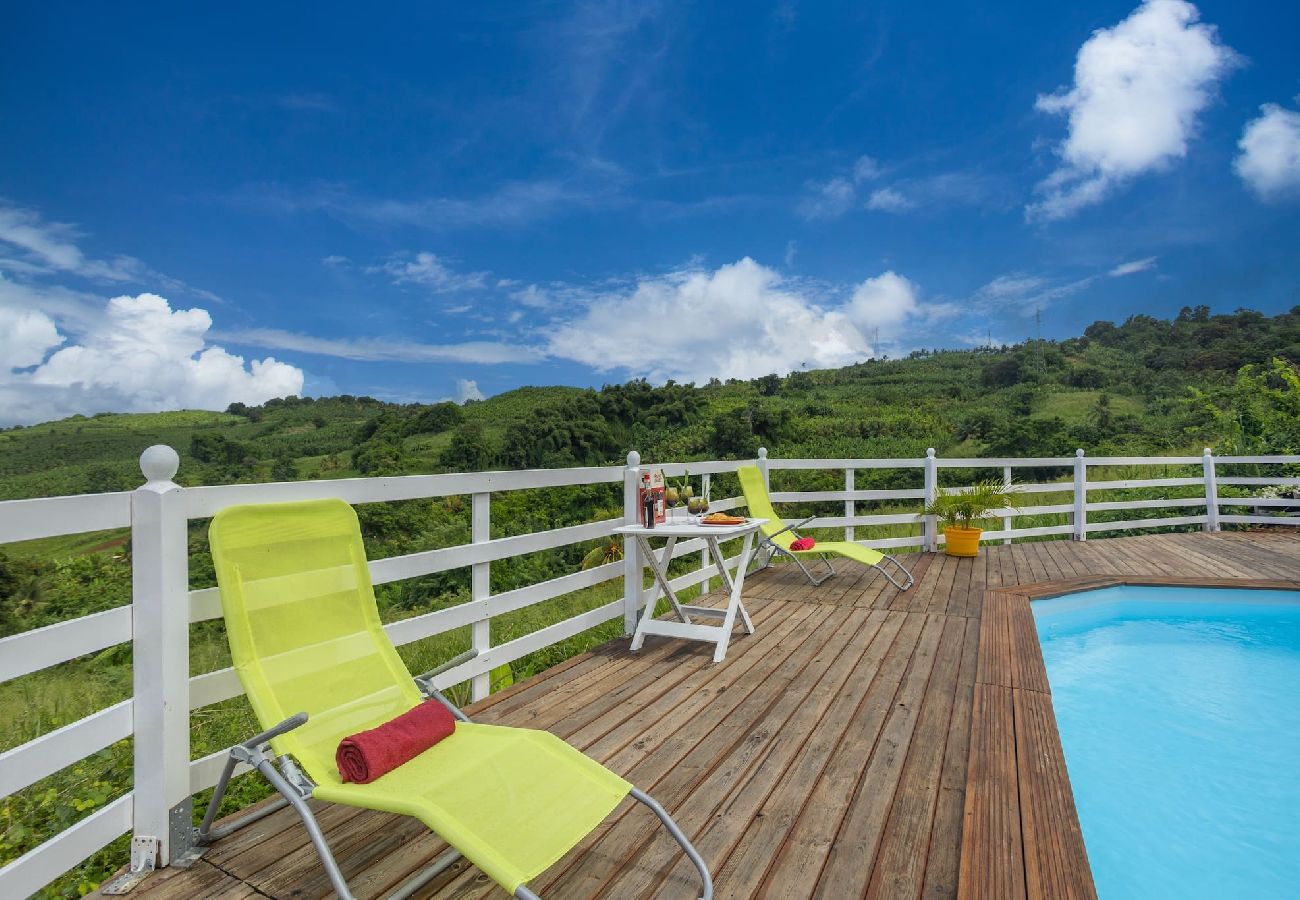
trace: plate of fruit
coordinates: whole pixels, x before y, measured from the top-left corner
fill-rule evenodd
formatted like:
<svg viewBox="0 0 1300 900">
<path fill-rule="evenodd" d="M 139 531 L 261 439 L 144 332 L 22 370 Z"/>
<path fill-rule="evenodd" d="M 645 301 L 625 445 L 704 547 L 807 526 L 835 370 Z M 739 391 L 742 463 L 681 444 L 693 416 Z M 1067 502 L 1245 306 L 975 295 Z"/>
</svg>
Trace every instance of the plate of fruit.
<svg viewBox="0 0 1300 900">
<path fill-rule="evenodd" d="M 740 516 L 736 516 L 721 512 L 717 512 L 702 517 L 699 522 L 704 525 L 719 526 L 731 526 L 745 524 L 748 520 L 744 517 Z"/>
</svg>

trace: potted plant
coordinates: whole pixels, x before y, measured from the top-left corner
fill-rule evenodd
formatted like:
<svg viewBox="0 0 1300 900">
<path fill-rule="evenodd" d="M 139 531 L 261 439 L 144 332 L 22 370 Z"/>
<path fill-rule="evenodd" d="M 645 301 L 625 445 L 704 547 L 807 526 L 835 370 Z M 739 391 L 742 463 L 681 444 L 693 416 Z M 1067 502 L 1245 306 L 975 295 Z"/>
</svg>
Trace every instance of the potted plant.
<svg viewBox="0 0 1300 900">
<path fill-rule="evenodd" d="M 989 517 L 991 511 L 1006 508 L 1016 509 L 1015 500 L 1020 492 L 1016 486 L 1006 484 L 998 479 L 988 479 L 968 488 L 940 489 L 933 500 L 925 506 L 921 516 L 934 516 L 943 528 L 945 539 L 945 552 L 950 556 L 975 557 L 978 553 L 982 529 L 973 523 Z"/>
</svg>

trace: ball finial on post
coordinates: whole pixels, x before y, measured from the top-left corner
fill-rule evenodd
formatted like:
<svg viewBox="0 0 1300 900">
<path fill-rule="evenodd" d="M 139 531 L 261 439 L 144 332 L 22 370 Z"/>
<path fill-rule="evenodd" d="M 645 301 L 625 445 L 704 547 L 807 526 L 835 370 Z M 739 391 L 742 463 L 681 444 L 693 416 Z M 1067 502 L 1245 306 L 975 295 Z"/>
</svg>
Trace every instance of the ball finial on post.
<svg viewBox="0 0 1300 900">
<path fill-rule="evenodd" d="M 148 447 L 140 456 L 140 469 L 148 483 L 163 482 L 171 482 L 179 468 L 180 460 L 178 453 L 170 446 L 159 444 Z"/>
<path fill-rule="evenodd" d="M 627 454 L 627 465 L 630 467 L 635 467 L 639 466 L 641 459 L 639 452 L 634 449 Z"/>
<path fill-rule="evenodd" d="M 758 451 L 758 458 L 764 460 L 768 458 L 768 451 L 766 447 L 759 447 L 757 453 Z"/>
</svg>

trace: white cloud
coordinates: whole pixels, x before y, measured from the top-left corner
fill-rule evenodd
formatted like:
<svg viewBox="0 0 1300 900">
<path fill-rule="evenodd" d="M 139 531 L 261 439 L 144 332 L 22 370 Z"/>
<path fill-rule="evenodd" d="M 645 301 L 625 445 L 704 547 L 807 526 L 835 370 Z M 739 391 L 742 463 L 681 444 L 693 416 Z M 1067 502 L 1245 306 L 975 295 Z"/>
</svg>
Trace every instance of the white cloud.
<svg viewBox="0 0 1300 900">
<path fill-rule="evenodd" d="M 455 402 L 462 404 L 472 400 L 476 401 L 485 399 L 485 396 L 479 388 L 475 380 L 457 378 L 455 382 L 456 387 L 455 396 Z"/>
<path fill-rule="evenodd" d="M 783 257 L 783 262 L 787 268 L 791 268 L 796 260 L 798 249 L 797 241 L 793 240 L 789 240 L 786 245 L 785 251 Z"/>
<path fill-rule="evenodd" d="M 995 302 L 1018 299 L 1040 290 L 1046 283 L 1044 278 L 1017 272 L 1001 275 L 981 288 L 976 295 L 978 299 Z"/>
<path fill-rule="evenodd" d="M 879 276 L 865 280 L 855 288 L 845 311 L 851 321 L 863 330 L 881 328 L 892 333 L 894 329 L 920 310 L 916 287 L 910 280 L 889 270 Z"/>
<path fill-rule="evenodd" d="M 553 301 L 545 291 L 534 284 L 530 284 L 517 291 L 511 293 L 511 297 L 524 306 L 536 309 L 546 309 L 553 305 Z"/>
<path fill-rule="evenodd" d="M 799 214 L 810 220 L 837 217 L 851 210 L 857 203 L 857 188 L 864 183 L 879 178 L 884 171 L 872 156 L 864 155 L 857 159 L 848 174 L 832 178 L 824 182 L 810 181 L 805 184 L 806 193 L 798 205 Z"/>
<path fill-rule="evenodd" d="M 878 162 L 870 156 L 864 154 L 855 163 L 853 170 L 853 181 L 859 184 L 866 181 L 873 180 L 880 177 L 883 171 Z"/>
<path fill-rule="evenodd" d="M 1238 143 L 1240 153 L 1234 161 L 1234 169 L 1239 176 L 1261 199 L 1272 200 L 1300 192 L 1300 112 L 1285 109 L 1275 104 L 1263 104 L 1261 108 L 1261 115 L 1247 124 Z"/>
<path fill-rule="evenodd" d="M 592 301 L 580 316 L 553 329 L 547 349 L 551 355 L 585 364 L 602 371 L 623 370 L 659 381 L 670 378 L 698 382 L 713 377 L 753 378 L 773 372 L 787 373 L 800 367 L 839 367 L 873 355 L 867 336 L 879 328 L 884 341 L 900 331 L 911 319 L 925 316 L 928 311 L 918 300 L 915 284 L 892 272 L 862 282 L 847 300 L 800 282 L 783 279 L 779 274 L 747 257 L 712 271 L 696 268 L 636 281 L 635 285 Z"/>
<path fill-rule="evenodd" d="M 426 251 L 417 253 L 413 256 L 405 255 L 394 256 L 382 265 L 366 268 L 367 273 L 383 273 L 389 275 L 397 283 L 407 283 L 418 284 L 429 288 L 437 294 L 480 289 L 486 285 L 488 272 L 474 272 L 462 273 L 453 271 L 435 254 Z"/>
<path fill-rule="evenodd" d="M 824 183 L 812 183 L 808 185 L 809 193 L 799 203 L 799 213 L 809 220 L 839 217 L 855 205 L 856 195 L 854 184 L 848 178 L 834 178 Z"/>
<path fill-rule="evenodd" d="M 1235 52 L 1220 42 L 1215 26 L 1199 22 L 1198 8 L 1184 0 L 1147 0 L 1117 26 L 1096 30 L 1078 52 L 1072 89 L 1038 97 L 1036 107 L 1043 112 L 1069 114 L 1069 132 L 1057 150 L 1062 161 L 1056 171 L 1037 186 L 1043 198 L 1025 209 L 1029 219 L 1048 220 L 1064 218 L 1105 199 L 1110 193 L 1138 175 L 1163 168 L 1186 155 L 1188 143 L 1196 131 L 1198 114 L 1209 104 L 1217 82 L 1239 61 Z"/>
<path fill-rule="evenodd" d="M 87 257 L 74 241 L 81 235 L 76 227 L 65 223 L 47 222 L 36 211 L 13 206 L 0 202 L 0 244 L 6 244 L 19 255 L 15 257 L 0 258 L 0 275 L 6 272 L 32 277 L 60 274 L 73 275 L 99 282 L 121 282 L 148 283 L 164 289 L 188 293 L 210 301 L 221 302 L 220 298 L 208 291 L 192 287 L 184 282 L 155 271 L 133 256 L 118 255 L 106 261 Z"/>
<path fill-rule="evenodd" d="M 13 271 L 29 274 L 69 273 L 96 280 L 117 282 L 132 281 L 138 282 L 151 278 L 182 289 L 188 288 L 183 283 L 151 271 L 139 260 L 129 256 L 117 256 L 110 260 L 97 260 L 86 257 L 74 240 L 81 235 L 74 226 L 65 223 L 47 222 L 34 210 L 0 204 L 0 240 L 21 252 L 21 258 L 5 260 L 5 266 Z"/>
<path fill-rule="evenodd" d="M 1122 277 L 1146 271 L 1155 267 L 1158 261 L 1158 257 L 1154 256 L 1119 264 L 1109 271 L 1108 275 L 1111 277 Z"/>
<path fill-rule="evenodd" d="M 45 223 L 35 211 L 8 206 L 0 207 L 0 240 L 25 251 L 41 263 L 55 269 L 69 271 L 78 269 L 84 262 L 84 256 L 74 242 L 76 231 L 72 226 L 60 223 Z"/>
<path fill-rule="evenodd" d="M 278 329 L 251 328 L 221 331 L 217 336 L 222 340 L 267 349 L 286 350 L 360 361 L 451 362 L 484 364 L 537 362 L 544 356 L 537 348 L 509 343 L 486 341 L 473 341 L 451 344 L 432 344 L 415 341 L 365 337 L 353 338 L 326 338 Z"/>
<path fill-rule="evenodd" d="M 0 422 L 10 424 L 43 421 L 73 414 L 106 411 L 142 412 L 189 408 L 222 409 L 232 402 L 261 403 L 269 398 L 302 393 L 303 371 L 270 357 L 249 362 L 207 342 L 212 320 L 204 309 L 172 310 L 166 299 L 146 293 L 110 299 L 99 323 L 41 362 L 30 372 L 14 371 L 65 340 L 56 331 L 51 335 L 52 320 L 28 319 L 22 330 L 26 337 L 18 355 L 6 358 L 5 369 L 0 370 Z M 9 309 L 3 313 L 13 323 L 16 311 Z M 47 347 L 36 350 L 43 340 Z"/>
<path fill-rule="evenodd" d="M 885 187 L 876 190 L 871 193 L 865 205 L 867 209 L 875 211 L 896 212 L 904 211 L 912 208 L 915 204 L 899 191 L 891 187 Z"/>
<path fill-rule="evenodd" d="M 36 365 L 44 360 L 46 353 L 64 341 L 52 319 L 43 313 L 35 310 L 22 310 L 0 307 L 0 359 L 8 369 L 19 369 Z"/>
<path fill-rule="evenodd" d="M 1017 272 L 999 276 L 978 290 L 972 299 L 976 308 L 986 311 L 1013 309 L 1026 317 L 1059 301 L 1067 299 L 1091 286 L 1102 276 L 1097 274 L 1089 275 L 1069 281 L 1053 283 L 1045 278 Z"/>
</svg>

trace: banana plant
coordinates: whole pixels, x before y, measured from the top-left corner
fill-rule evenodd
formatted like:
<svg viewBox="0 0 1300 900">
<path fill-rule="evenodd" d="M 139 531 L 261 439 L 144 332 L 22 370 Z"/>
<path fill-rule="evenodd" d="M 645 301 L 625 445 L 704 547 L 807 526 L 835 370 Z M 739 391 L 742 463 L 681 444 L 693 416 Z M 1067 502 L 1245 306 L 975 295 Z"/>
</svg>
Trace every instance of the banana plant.
<svg viewBox="0 0 1300 900">
<path fill-rule="evenodd" d="M 610 538 L 593 547 L 584 557 L 581 563 L 581 569 L 586 570 L 602 565 L 619 561 L 623 559 L 624 554 L 622 542 L 614 538 Z"/>
</svg>

